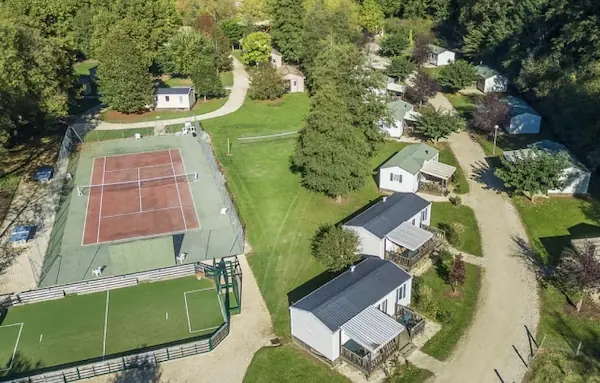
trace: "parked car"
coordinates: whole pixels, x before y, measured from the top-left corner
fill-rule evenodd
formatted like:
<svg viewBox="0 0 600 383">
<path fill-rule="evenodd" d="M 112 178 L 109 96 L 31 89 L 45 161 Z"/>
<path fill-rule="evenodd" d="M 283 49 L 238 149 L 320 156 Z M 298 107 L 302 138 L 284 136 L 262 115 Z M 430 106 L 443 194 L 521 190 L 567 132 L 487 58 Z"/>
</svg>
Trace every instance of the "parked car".
<svg viewBox="0 0 600 383">
<path fill-rule="evenodd" d="M 47 182 L 51 180 L 53 178 L 54 174 L 54 168 L 49 166 L 44 166 L 35 170 L 35 171 L 32 177 L 34 181 L 41 182 Z"/>
</svg>

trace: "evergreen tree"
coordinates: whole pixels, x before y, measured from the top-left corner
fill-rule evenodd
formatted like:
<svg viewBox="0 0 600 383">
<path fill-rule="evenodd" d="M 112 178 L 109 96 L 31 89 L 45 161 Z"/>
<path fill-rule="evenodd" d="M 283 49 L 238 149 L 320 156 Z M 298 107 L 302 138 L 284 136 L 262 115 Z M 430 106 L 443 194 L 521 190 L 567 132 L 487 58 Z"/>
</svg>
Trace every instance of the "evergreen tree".
<svg viewBox="0 0 600 383">
<path fill-rule="evenodd" d="M 271 27 L 270 32 L 276 45 L 283 56 L 284 60 L 292 62 L 297 62 L 301 59 L 302 39 L 302 31 L 304 20 L 305 9 L 302 0 L 271 0 L 270 12 L 271 16 Z"/>
<path fill-rule="evenodd" d="M 233 46 L 238 46 L 243 37 L 244 33 L 244 28 L 239 22 L 239 20 L 235 19 L 230 19 L 224 21 L 220 23 L 222 29 L 229 39 Z"/>
<path fill-rule="evenodd" d="M 265 100 L 273 100 L 281 97 L 286 91 L 286 84 L 280 73 L 269 63 L 263 63 L 258 65 L 256 69 L 252 71 L 251 76 L 252 80 L 249 92 L 249 97 L 252 99 Z"/>
<path fill-rule="evenodd" d="M 270 57 L 272 48 L 271 45 L 271 38 L 267 33 L 261 32 L 254 32 L 246 36 L 242 41 L 242 61 L 247 65 L 254 65 L 268 61 Z"/>
<path fill-rule="evenodd" d="M 139 48 L 124 28 L 117 24 L 107 35 L 105 41 L 98 50 L 98 57 L 100 61 L 97 72 L 99 89 L 101 96 L 101 100 L 116 111 L 127 113 L 133 113 L 142 111 L 153 103 L 153 83 L 144 54 Z"/>
<path fill-rule="evenodd" d="M 474 65 L 464 60 L 458 60 L 441 68 L 438 78 L 438 82 L 440 85 L 448 88 L 455 92 L 472 84 L 477 78 L 477 71 Z"/>
<path fill-rule="evenodd" d="M 210 56 L 199 56 L 194 62 L 191 70 L 190 77 L 192 80 L 196 94 L 204 99 L 211 98 L 223 97 L 226 93 L 220 80 L 214 58 Z"/>
<path fill-rule="evenodd" d="M 312 251 L 315 258 L 328 269 L 334 271 L 341 271 L 359 260 L 358 249 L 360 242 L 358 235 L 354 232 L 348 229 L 342 227 L 330 225 L 325 225 L 319 229 L 312 242 Z"/>
<path fill-rule="evenodd" d="M 339 89 L 332 85 L 326 85 L 316 91 L 311 100 L 311 109 L 305 127 L 301 133 L 295 153 L 292 159 L 293 166 L 301 173 L 303 185 L 307 188 L 339 199 L 346 194 L 363 186 L 365 180 L 369 173 L 370 163 L 367 153 L 369 149 L 362 133 L 353 127 L 351 118 L 352 114 L 343 98 Z"/>
<path fill-rule="evenodd" d="M 230 57 L 231 53 L 231 43 L 229 39 L 219 24 L 215 23 L 211 29 L 211 38 L 213 49 L 215 53 L 216 66 L 219 72 L 231 70 L 232 66 L 232 61 Z"/>
</svg>

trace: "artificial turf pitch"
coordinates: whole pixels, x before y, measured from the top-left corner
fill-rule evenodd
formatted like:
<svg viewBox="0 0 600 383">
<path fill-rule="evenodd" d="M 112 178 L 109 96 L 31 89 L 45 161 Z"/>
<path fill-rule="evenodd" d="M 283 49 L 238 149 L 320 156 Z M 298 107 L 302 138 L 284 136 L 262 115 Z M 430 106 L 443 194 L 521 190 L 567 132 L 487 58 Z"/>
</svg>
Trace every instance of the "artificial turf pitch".
<svg viewBox="0 0 600 383">
<path fill-rule="evenodd" d="M 205 279 L 197 280 L 194 276 L 169 281 L 141 284 L 137 286 L 87 295 L 71 296 L 62 299 L 14 307 L 9 310 L 5 317 L 0 317 L 0 376 L 105 356 L 193 337 L 212 334 L 224 321 L 223 315 L 213 281 Z M 16 353 L 10 370 L 6 370 L 10 365 L 16 344 Z M 22 323 L 22 331 L 19 338 L 20 323 Z"/>
</svg>

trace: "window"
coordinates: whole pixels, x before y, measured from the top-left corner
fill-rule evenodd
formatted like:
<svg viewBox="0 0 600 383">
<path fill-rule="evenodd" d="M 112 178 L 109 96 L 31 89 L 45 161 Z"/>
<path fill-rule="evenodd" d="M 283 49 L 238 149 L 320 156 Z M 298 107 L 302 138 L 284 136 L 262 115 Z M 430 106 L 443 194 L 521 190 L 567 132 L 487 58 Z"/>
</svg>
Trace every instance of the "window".
<svg viewBox="0 0 600 383">
<path fill-rule="evenodd" d="M 406 298 L 406 289 L 407 291 L 406 285 L 403 285 L 402 288 L 402 299 Z"/>
<path fill-rule="evenodd" d="M 293 86 L 296 87 L 297 86 L 297 82 L 295 79 L 293 82 Z"/>
<path fill-rule="evenodd" d="M 378 309 L 383 312 L 387 312 L 387 299 L 385 300 L 379 305 L 382 307 Z"/>
<path fill-rule="evenodd" d="M 395 182 L 403 183 L 402 182 L 402 175 L 400 174 L 396 174 L 390 173 L 390 181 Z"/>
<path fill-rule="evenodd" d="M 428 215 L 427 212 L 428 214 L 427 208 L 421 212 L 421 221 L 423 221 L 427 220 Z"/>
<path fill-rule="evenodd" d="M 165 101 L 169 102 L 170 99 L 169 96 L 165 96 Z"/>
<path fill-rule="evenodd" d="M 405 296 L 405 285 L 401 285 L 396 291 L 396 302 L 398 302 L 404 298 Z"/>
<path fill-rule="evenodd" d="M 413 226 L 416 226 L 416 218 L 413 218 L 411 222 Z"/>
<path fill-rule="evenodd" d="M 179 96 L 179 103 L 183 103 L 183 96 Z"/>
</svg>

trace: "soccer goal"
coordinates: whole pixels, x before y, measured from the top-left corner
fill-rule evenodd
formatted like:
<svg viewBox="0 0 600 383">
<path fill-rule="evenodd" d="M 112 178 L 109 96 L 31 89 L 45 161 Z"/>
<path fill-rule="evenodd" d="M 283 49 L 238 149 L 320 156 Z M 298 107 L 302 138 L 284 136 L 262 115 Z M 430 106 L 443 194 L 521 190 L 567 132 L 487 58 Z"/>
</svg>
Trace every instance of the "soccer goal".
<svg viewBox="0 0 600 383">
<path fill-rule="evenodd" d="M 157 186 L 179 184 L 181 183 L 194 182 L 198 180 L 198 172 L 194 172 L 180 175 L 168 176 L 121 182 L 99 184 L 81 185 L 77 185 L 76 188 L 78 196 L 82 196 L 88 194 L 95 189 L 104 191 L 117 190 L 149 188 Z"/>
</svg>

